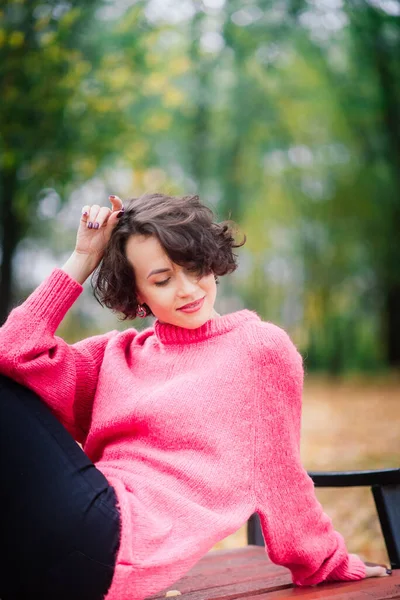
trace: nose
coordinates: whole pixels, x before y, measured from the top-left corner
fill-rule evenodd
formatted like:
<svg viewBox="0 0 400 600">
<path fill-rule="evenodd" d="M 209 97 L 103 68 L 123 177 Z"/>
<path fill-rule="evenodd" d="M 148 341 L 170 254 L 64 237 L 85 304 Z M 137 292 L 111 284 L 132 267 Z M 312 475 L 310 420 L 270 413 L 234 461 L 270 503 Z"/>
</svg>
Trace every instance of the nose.
<svg viewBox="0 0 400 600">
<path fill-rule="evenodd" d="M 189 277 L 182 272 L 179 278 L 178 276 L 178 288 L 177 295 L 184 298 L 195 294 L 197 289 L 197 284 Z"/>
</svg>

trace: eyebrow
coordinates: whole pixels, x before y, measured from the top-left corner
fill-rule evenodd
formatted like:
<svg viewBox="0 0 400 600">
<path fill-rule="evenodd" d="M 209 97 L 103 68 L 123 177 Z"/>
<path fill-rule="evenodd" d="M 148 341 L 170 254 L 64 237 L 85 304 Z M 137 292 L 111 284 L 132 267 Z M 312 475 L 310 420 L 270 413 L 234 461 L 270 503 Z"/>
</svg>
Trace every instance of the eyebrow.
<svg viewBox="0 0 400 600">
<path fill-rule="evenodd" d="M 165 272 L 172 270 L 169 268 L 164 268 L 160 269 L 156 269 L 151 271 L 147 277 L 147 280 L 151 275 Z"/>
</svg>

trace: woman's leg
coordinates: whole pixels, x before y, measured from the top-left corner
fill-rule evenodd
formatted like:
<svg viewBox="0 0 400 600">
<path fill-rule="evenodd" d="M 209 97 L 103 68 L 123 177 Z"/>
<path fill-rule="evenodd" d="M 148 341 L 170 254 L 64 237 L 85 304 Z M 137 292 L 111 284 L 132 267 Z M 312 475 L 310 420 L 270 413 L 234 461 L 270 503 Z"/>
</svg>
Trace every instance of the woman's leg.
<svg viewBox="0 0 400 600">
<path fill-rule="evenodd" d="M 34 392 L 7 377 L 0 375 L 0 473 L 2 480 L 0 488 L 0 540 L 3 558 L 0 562 L 0 600 L 20 600 L 32 597 L 42 600 L 100 600 L 110 587 L 119 543 L 120 522 L 114 489 L 103 475 L 93 464 L 63 426 Z"/>
</svg>

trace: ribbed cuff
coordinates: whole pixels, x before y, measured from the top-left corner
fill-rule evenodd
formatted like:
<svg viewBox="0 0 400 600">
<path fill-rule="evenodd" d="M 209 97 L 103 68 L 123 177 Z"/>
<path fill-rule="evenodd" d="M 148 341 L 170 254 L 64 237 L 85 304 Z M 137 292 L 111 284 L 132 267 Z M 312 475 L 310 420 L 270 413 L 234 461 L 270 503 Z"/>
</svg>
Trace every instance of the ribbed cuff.
<svg viewBox="0 0 400 600">
<path fill-rule="evenodd" d="M 292 578 L 294 584 L 298 586 L 306 586 L 317 585 L 324 582 L 339 581 L 352 581 L 364 579 L 366 575 L 366 567 L 362 560 L 348 554 L 347 557 L 332 571 L 326 574 L 327 568 L 327 564 L 311 576 L 300 580 L 295 577 Z"/>
<path fill-rule="evenodd" d="M 347 560 L 344 561 L 333 570 L 326 579 L 328 581 L 356 580 L 363 579 L 366 577 L 366 566 L 362 560 L 352 555 L 349 555 Z"/>
<path fill-rule="evenodd" d="M 54 268 L 50 275 L 36 288 L 24 303 L 24 308 L 30 311 L 35 322 L 43 322 L 43 320 L 47 323 L 53 335 L 69 309 L 83 291 L 83 286 L 60 268 Z"/>
</svg>

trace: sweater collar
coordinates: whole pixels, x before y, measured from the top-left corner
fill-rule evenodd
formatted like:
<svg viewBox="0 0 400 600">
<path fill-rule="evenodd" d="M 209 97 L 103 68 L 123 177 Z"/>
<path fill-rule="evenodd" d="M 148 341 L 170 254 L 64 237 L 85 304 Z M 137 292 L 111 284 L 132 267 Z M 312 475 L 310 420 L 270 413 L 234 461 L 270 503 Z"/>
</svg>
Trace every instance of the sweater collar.
<svg viewBox="0 0 400 600">
<path fill-rule="evenodd" d="M 154 324 L 154 332 L 160 343 L 165 344 L 180 344 L 195 343 L 203 341 L 230 331 L 245 322 L 255 320 L 260 321 L 260 318 L 256 312 L 247 309 L 243 309 L 238 311 L 210 319 L 198 328 L 190 329 L 167 323 L 162 323 L 157 319 Z"/>
</svg>

